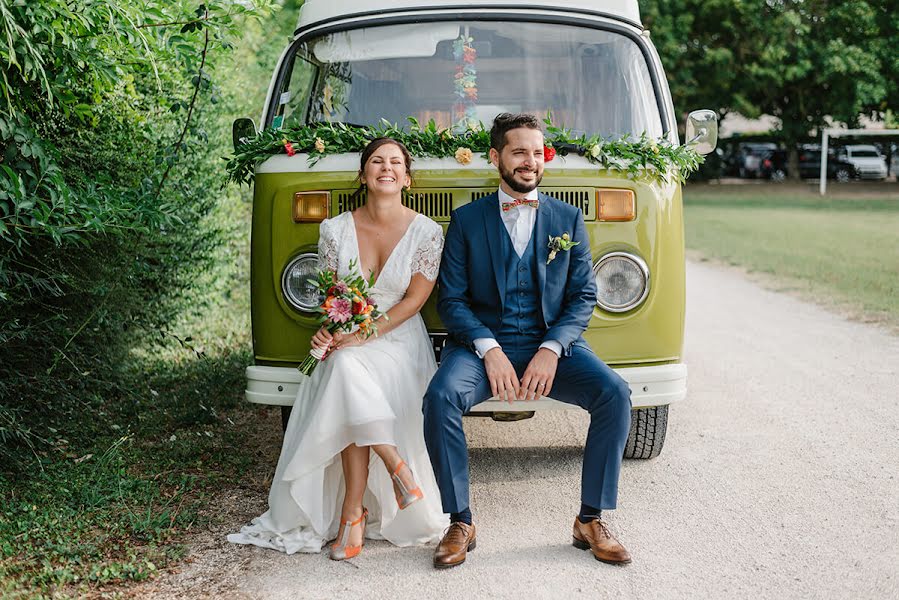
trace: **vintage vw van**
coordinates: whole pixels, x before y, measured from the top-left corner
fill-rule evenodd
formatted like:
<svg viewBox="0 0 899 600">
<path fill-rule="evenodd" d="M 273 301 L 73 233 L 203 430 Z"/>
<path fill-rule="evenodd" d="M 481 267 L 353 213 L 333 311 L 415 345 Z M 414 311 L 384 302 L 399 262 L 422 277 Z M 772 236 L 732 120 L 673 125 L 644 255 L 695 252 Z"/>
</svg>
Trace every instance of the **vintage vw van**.
<svg viewBox="0 0 899 600">
<path fill-rule="evenodd" d="M 614 139 L 631 134 L 679 144 L 675 114 L 663 69 L 648 33 L 642 28 L 636 1 L 543 0 L 533 5 L 503 0 L 471 0 L 461 3 L 433 0 L 308 0 L 303 6 L 295 35 L 280 58 L 269 89 L 259 130 L 268 131 L 321 122 L 368 126 L 381 122 L 408 123 L 409 117 L 455 131 L 491 121 L 499 112 L 526 112 L 545 117 L 569 129 Z M 598 291 L 594 313 L 585 337 L 598 354 L 630 383 L 634 410 L 626 457 L 649 458 L 658 455 L 664 443 L 669 405 L 686 397 L 687 368 L 682 361 L 685 291 L 684 245 L 681 189 L 677 178 L 628 177 L 622 170 L 604 169 L 574 153 L 547 163 L 540 190 L 581 208 L 589 234 Z M 360 155 L 353 153 L 323 155 L 316 163 L 302 153 L 267 157 L 255 166 L 251 253 L 252 323 L 255 364 L 247 369 L 247 399 L 252 402 L 290 407 L 301 379 L 295 367 L 308 352 L 308 341 L 316 326 L 312 311 L 319 299 L 306 281 L 318 271 L 316 248 L 320 221 L 356 207 L 352 195 Z M 446 226 L 453 209 L 498 189 L 496 170 L 478 155 L 464 165 L 451 157 L 415 159 L 415 184 L 405 200 L 409 206 Z M 570 406 L 548 399 L 506 405 L 495 400 L 479 405 L 476 411 L 509 420 L 547 409 L 566 409 Z M 717 135 L 714 112 L 692 112 L 686 133 L 699 152 L 712 151 Z M 431 299 L 423 311 L 438 352 L 445 334 Z M 254 135 L 256 127 L 247 118 L 235 122 L 235 140 Z"/>
</svg>

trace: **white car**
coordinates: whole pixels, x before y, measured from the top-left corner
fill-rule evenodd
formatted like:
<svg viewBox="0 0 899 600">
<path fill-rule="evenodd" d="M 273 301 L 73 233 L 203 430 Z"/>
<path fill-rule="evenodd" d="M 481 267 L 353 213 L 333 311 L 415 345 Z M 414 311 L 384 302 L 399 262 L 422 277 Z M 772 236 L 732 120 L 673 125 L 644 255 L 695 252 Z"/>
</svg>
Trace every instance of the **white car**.
<svg viewBox="0 0 899 600">
<path fill-rule="evenodd" d="M 876 146 L 870 145 L 848 145 L 844 148 L 845 156 L 845 160 L 852 164 L 861 179 L 873 179 L 882 180 L 887 177 L 887 165 L 885 159 Z"/>
</svg>

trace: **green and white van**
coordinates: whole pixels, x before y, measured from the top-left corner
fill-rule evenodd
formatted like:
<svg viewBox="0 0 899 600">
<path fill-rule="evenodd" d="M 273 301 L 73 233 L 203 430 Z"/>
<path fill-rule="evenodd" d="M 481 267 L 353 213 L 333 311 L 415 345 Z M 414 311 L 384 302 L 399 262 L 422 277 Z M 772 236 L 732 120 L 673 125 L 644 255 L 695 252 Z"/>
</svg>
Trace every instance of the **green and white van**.
<svg viewBox="0 0 899 600">
<path fill-rule="evenodd" d="M 437 0 L 308 0 L 302 7 L 298 26 L 274 72 L 258 132 L 264 135 L 312 124 L 330 123 L 366 127 L 386 122 L 409 125 L 410 117 L 448 131 L 464 131 L 503 112 L 526 112 L 551 119 L 572 134 L 600 135 L 607 141 L 629 136 L 680 147 L 674 110 L 662 65 L 640 18 L 636 1 L 542 0 L 532 5 L 500 0 L 441 1 Z M 601 358 L 620 373 L 631 385 L 634 411 L 626 457 L 649 458 L 658 455 L 664 443 L 669 405 L 686 398 L 687 366 L 682 362 L 685 292 L 684 240 L 681 187 L 677 173 L 630 172 L 614 158 L 598 166 L 596 146 L 548 161 L 540 190 L 579 207 L 585 216 L 599 293 L 585 338 Z M 358 153 L 320 153 L 307 149 L 292 155 L 280 153 L 255 163 L 251 253 L 252 323 L 255 364 L 247 369 L 247 398 L 250 402 L 291 407 L 301 378 L 295 367 L 307 353 L 316 324 L 312 311 L 318 299 L 306 280 L 317 272 L 317 240 L 320 221 L 356 207 L 352 194 L 359 161 Z M 453 209 L 498 189 L 498 174 L 481 154 L 470 159 L 415 157 L 413 187 L 405 200 L 409 206 L 446 226 Z M 477 406 L 478 411 L 506 420 L 570 406 L 548 399 L 509 405 L 493 400 Z M 698 153 L 711 152 L 718 134 L 714 112 L 698 111 L 688 117 L 687 136 Z M 438 352 L 445 334 L 431 299 L 423 313 Z M 238 119 L 234 129 L 235 141 L 254 137 L 258 128 L 248 119 Z"/>
</svg>

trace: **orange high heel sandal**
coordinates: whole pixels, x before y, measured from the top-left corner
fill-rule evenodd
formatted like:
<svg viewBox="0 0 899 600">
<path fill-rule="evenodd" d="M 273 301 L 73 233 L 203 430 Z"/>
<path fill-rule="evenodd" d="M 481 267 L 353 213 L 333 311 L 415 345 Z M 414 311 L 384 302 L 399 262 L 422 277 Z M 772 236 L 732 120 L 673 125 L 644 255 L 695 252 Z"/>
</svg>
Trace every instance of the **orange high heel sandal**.
<svg viewBox="0 0 899 600">
<path fill-rule="evenodd" d="M 350 559 L 359 555 L 364 545 L 365 530 L 367 522 L 367 517 L 368 513 L 367 509 L 363 508 L 363 513 L 359 518 L 354 521 L 349 521 L 344 522 L 344 529 L 342 538 L 340 544 L 336 543 L 332 544 L 330 551 L 330 558 L 337 561 Z M 362 528 L 362 536 L 363 540 L 361 544 L 357 546 L 349 545 L 349 539 L 350 529 L 361 524 Z"/>
<path fill-rule="evenodd" d="M 419 486 L 417 486 L 413 489 L 408 489 L 399 476 L 399 471 L 407 464 L 402 459 L 391 475 L 393 482 L 395 492 L 399 497 L 397 501 L 400 510 L 404 509 L 419 500 L 423 499 L 424 495 Z M 412 474 L 413 478 L 414 481 L 414 474 Z M 410 468 L 410 474 L 412 473 Z"/>
</svg>

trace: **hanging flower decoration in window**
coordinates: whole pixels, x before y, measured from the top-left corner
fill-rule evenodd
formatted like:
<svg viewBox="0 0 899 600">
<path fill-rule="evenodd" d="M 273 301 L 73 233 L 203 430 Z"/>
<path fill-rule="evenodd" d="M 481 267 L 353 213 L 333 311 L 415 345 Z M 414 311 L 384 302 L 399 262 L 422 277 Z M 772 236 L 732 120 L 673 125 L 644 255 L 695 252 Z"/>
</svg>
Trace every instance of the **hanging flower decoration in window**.
<svg viewBox="0 0 899 600">
<path fill-rule="evenodd" d="M 477 72 L 475 67 L 476 51 L 472 44 L 474 39 L 462 33 L 453 43 L 453 55 L 457 63 L 454 76 L 454 89 L 456 100 L 453 108 L 454 116 L 454 130 L 460 132 L 475 128 L 479 125 L 476 108 L 478 99 L 477 78 Z"/>
</svg>

